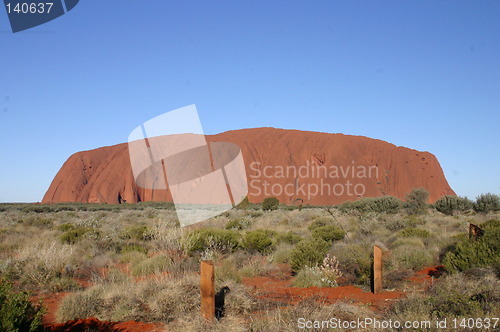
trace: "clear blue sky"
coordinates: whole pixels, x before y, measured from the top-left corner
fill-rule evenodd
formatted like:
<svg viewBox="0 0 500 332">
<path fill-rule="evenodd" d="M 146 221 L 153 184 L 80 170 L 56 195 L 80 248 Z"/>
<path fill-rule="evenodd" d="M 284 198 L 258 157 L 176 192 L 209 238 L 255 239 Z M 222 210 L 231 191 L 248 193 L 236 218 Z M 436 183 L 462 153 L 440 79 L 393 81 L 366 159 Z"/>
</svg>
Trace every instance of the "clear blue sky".
<svg viewBox="0 0 500 332">
<path fill-rule="evenodd" d="M 53 21 L 25 32 L 11 33 L 6 12 L 0 8 L 0 202 L 40 201 L 55 175 L 66 159 L 75 152 L 125 142 L 131 130 L 152 117 L 183 106 L 196 103 L 205 132 L 211 134 L 234 129 L 265 126 L 366 136 L 436 154 L 451 186 L 458 194 L 472 198 L 483 192 L 499 193 L 500 99 L 500 1 L 337 1 L 325 0 L 249 1 L 83 0 L 71 12 Z"/>
</svg>

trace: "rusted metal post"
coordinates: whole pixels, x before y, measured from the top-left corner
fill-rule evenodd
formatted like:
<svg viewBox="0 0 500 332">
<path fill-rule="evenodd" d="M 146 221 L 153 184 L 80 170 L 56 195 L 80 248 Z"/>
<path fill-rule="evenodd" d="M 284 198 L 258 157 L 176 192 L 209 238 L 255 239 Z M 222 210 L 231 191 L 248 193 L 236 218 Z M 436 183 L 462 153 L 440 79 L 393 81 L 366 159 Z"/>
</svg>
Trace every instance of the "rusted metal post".
<svg viewBox="0 0 500 332">
<path fill-rule="evenodd" d="M 377 246 L 373 246 L 373 254 L 374 258 L 373 263 L 373 285 L 372 289 L 374 294 L 382 292 L 383 285 L 382 280 L 382 249 Z"/>
<path fill-rule="evenodd" d="M 201 312 L 204 318 L 208 320 L 213 320 L 215 317 L 215 279 L 214 266 L 213 261 L 201 261 L 200 277 L 201 301 Z"/>
</svg>

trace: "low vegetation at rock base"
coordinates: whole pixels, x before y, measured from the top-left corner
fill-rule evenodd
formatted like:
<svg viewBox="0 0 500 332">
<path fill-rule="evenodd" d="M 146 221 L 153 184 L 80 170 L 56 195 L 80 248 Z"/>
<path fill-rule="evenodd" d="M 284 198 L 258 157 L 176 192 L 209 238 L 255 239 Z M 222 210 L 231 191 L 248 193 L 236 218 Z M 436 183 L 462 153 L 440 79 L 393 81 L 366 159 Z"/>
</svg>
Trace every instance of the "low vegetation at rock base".
<svg viewBox="0 0 500 332">
<path fill-rule="evenodd" d="M 405 202 L 393 197 L 362 199 L 334 207 L 284 206 L 271 199 L 263 206 L 248 203 L 202 223 L 180 229 L 174 209 L 169 204 L 107 205 L 64 204 L 46 205 L 0 204 L 0 331 L 37 331 L 44 311 L 26 290 L 38 295 L 66 292 L 55 314 L 59 322 L 92 316 L 107 321 L 163 322 L 170 331 L 269 331 L 296 330 L 299 317 L 311 319 L 355 319 L 373 316 L 380 319 L 421 320 L 468 317 L 479 318 L 498 316 L 500 301 L 500 221 L 497 196 L 490 194 L 481 195 L 474 201 L 459 197 L 444 197 L 429 206 L 425 192 L 420 189 L 410 192 Z M 384 310 L 373 310 L 372 304 L 363 304 L 352 301 L 324 302 L 323 298 L 305 297 L 295 302 L 268 296 L 265 291 L 248 287 L 248 282 L 262 277 L 284 283 L 294 289 L 313 287 L 335 288 L 350 285 L 369 293 L 372 271 L 372 256 L 373 244 L 383 248 L 383 274 L 385 291 L 407 293 L 398 299 L 384 304 Z M 216 290 L 228 285 L 230 291 L 225 300 L 225 317 L 209 327 L 200 317 L 199 274 L 200 260 L 214 260 Z M 433 279 L 431 284 L 416 291 L 412 280 L 421 269 L 442 265 L 442 275 Z M 468 238 L 469 224 L 477 225 L 483 232 L 480 236 Z"/>
</svg>

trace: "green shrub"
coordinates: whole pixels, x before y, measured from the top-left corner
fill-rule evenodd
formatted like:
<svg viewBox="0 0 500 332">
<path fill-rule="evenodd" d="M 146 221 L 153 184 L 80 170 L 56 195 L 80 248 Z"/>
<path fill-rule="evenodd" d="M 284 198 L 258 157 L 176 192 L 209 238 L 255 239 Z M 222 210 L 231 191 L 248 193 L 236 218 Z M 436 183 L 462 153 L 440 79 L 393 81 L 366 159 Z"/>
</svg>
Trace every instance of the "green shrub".
<svg viewBox="0 0 500 332">
<path fill-rule="evenodd" d="M 423 214 L 427 207 L 427 202 L 429 195 L 428 191 L 423 188 L 414 188 L 411 192 L 407 194 L 405 198 L 406 202 L 405 207 L 409 214 Z"/>
<path fill-rule="evenodd" d="M 124 230 L 123 231 L 120 236 L 123 239 L 129 239 L 141 241 L 142 240 L 150 240 L 151 238 L 151 233 L 147 226 L 145 225 L 135 225 L 128 227 Z"/>
<path fill-rule="evenodd" d="M 490 193 L 486 193 L 488 194 L 483 194 L 477 197 L 474 206 L 474 210 L 478 212 L 481 212 L 486 213 L 492 211 L 499 211 L 500 209 L 500 196 Z"/>
<path fill-rule="evenodd" d="M 272 231 L 266 230 L 262 230 L 253 230 L 246 233 L 243 238 L 242 244 L 243 248 L 251 252 L 253 251 L 257 251 L 263 254 L 271 252 L 274 247 L 274 243 L 273 242 L 272 237 L 276 235 L 276 233 Z"/>
<path fill-rule="evenodd" d="M 63 232 L 68 232 L 66 231 L 74 230 L 76 228 L 75 225 L 68 223 L 64 223 L 57 226 L 57 229 Z"/>
<path fill-rule="evenodd" d="M 191 252 L 196 251 L 202 251 L 208 248 L 212 248 L 231 251 L 235 249 L 239 246 L 240 242 L 241 235 L 236 231 L 232 230 L 218 229 L 207 228 L 196 230 L 189 234 L 185 242 L 187 247 L 186 249 Z"/>
<path fill-rule="evenodd" d="M 233 219 L 229 221 L 226 225 L 225 229 L 242 230 L 248 228 L 249 224 L 249 221 L 245 219 L 241 218 L 236 218 L 238 219 Z"/>
<path fill-rule="evenodd" d="M 344 238 L 345 234 L 345 232 L 341 229 L 334 225 L 328 225 L 320 227 L 319 227 L 313 230 L 312 235 L 313 238 L 318 238 L 328 242 L 331 242 L 339 240 Z"/>
<path fill-rule="evenodd" d="M 290 231 L 286 233 L 279 233 L 276 238 L 278 243 L 282 243 L 282 242 L 290 244 L 296 244 L 302 240 L 302 238 L 301 236 Z"/>
<path fill-rule="evenodd" d="M 363 198 L 353 202 L 348 201 L 340 205 L 339 208 L 343 211 L 356 210 L 362 212 L 392 213 L 396 213 L 400 211 L 401 207 L 403 206 L 403 202 L 397 198 L 392 196 L 380 196 L 382 197 L 367 198 Z"/>
<path fill-rule="evenodd" d="M 41 328 L 41 324 L 44 313 L 44 310 L 40 304 L 34 306 L 30 300 L 30 294 L 26 292 L 14 292 L 11 283 L 5 280 L 0 280 L 0 330 L 7 332 L 30 332 L 39 331 Z"/>
<path fill-rule="evenodd" d="M 293 250 L 290 259 L 291 266 L 293 271 L 297 272 L 306 266 L 312 267 L 316 266 L 322 262 L 324 258 L 331 246 L 331 244 L 319 238 L 311 238 L 299 242 Z"/>
<path fill-rule="evenodd" d="M 431 234 L 430 232 L 424 229 L 412 227 L 404 229 L 398 233 L 403 237 L 415 237 L 428 238 Z"/>
<path fill-rule="evenodd" d="M 331 225 L 332 223 L 331 219 L 323 217 L 318 217 L 320 218 L 316 218 L 308 227 L 308 230 L 312 232 L 314 230 L 317 228 L 322 227 L 327 225 Z"/>
<path fill-rule="evenodd" d="M 383 196 L 379 197 L 376 197 L 371 199 L 371 211 L 375 212 L 384 213 L 382 212 L 389 213 L 395 213 L 399 212 L 403 204 L 403 202 L 399 199 L 393 196 Z"/>
<path fill-rule="evenodd" d="M 264 211 L 268 211 L 275 210 L 278 208 L 279 204 L 279 200 L 275 197 L 266 197 L 262 203 L 262 208 Z"/>
<path fill-rule="evenodd" d="M 497 240 L 500 238 L 500 220 L 491 220 L 480 226 L 484 231 L 484 235 L 476 240 L 474 239 L 463 238 L 455 245 L 448 249 L 444 256 L 443 263 L 449 272 L 465 271 L 473 267 L 490 266 L 497 266 L 500 262 L 500 241 Z"/>
<path fill-rule="evenodd" d="M 67 231 L 60 236 L 60 239 L 63 243 L 72 244 L 76 243 L 79 240 L 90 230 L 88 229 L 80 227 L 78 228 L 72 229 Z"/>
<path fill-rule="evenodd" d="M 472 201 L 465 197 L 460 197 L 449 195 L 442 197 L 434 203 L 436 210 L 447 215 L 452 215 L 456 212 L 463 212 L 472 209 L 473 205 Z"/>
</svg>

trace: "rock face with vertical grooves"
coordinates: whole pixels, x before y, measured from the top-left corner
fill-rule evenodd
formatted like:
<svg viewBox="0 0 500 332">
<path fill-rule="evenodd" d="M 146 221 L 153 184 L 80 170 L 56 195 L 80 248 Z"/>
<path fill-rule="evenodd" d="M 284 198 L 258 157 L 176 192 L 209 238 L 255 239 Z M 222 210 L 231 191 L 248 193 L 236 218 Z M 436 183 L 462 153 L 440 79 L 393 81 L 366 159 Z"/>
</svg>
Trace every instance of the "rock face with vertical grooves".
<svg viewBox="0 0 500 332">
<path fill-rule="evenodd" d="M 397 146 L 380 140 L 359 136 L 267 128 L 256 128 L 230 131 L 206 137 L 208 142 L 231 142 L 237 144 L 241 149 L 245 163 L 249 192 L 248 197 L 250 202 L 259 203 L 267 196 L 276 196 L 281 203 L 290 204 L 332 205 L 359 198 L 390 195 L 403 199 L 406 194 L 414 188 L 422 187 L 429 191 L 429 202 L 433 202 L 444 195 L 456 195 L 449 185 L 435 156 L 428 152 L 423 152 Z M 172 201 L 169 190 L 149 190 L 138 187 L 134 181 L 129 158 L 128 145 L 125 143 L 76 153 L 67 160 L 57 174 L 43 199 L 43 203 L 71 202 L 132 203 L 143 201 Z"/>
</svg>

